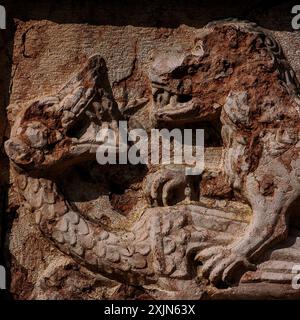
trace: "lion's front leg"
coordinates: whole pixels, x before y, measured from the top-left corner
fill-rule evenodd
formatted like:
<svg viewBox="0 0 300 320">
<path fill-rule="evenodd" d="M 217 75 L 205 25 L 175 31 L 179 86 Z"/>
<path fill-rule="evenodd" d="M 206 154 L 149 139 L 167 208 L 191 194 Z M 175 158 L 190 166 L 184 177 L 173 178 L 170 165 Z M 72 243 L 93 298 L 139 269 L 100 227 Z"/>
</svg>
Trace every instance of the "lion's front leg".
<svg viewBox="0 0 300 320">
<path fill-rule="evenodd" d="M 269 246 L 285 238 L 287 234 L 286 213 L 287 208 L 296 195 L 296 191 L 288 192 L 285 177 L 280 182 L 280 177 L 276 177 L 280 183 L 276 185 L 272 194 L 266 195 L 263 194 L 262 185 L 253 174 L 247 177 L 246 186 L 247 197 L 252 207 L 253 213 L 253 217 L 251 222 L 242 238 L 239 238 L 227 247 L 211 247 L 199 252 L 196 256 L 196 260 L 203 263 L 201 271 L 201 276 L 208 278 L 215 286 L 222 281 L 229 284 L 234 278 L 237 271 L 255 268 L 254 262 L 262 255 Z M 265 178 L 262 175 L 261 181 Z"/>
</svg>

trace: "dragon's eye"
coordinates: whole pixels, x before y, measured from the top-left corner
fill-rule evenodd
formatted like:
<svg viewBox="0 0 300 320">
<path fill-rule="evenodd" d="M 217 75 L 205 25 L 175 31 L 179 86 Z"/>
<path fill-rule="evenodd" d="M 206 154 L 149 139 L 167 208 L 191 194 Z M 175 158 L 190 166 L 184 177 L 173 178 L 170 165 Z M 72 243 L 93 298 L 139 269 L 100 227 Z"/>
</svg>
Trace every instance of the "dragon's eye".
<svg viewBox="0 0 300 320">
<path fill-rule="evenodd" d="M 23 135 L 31 147 L 36 148 L 41 148 L 47 145 L 47 139 L 48 135 L 47 134 L 48 130 L 47 127 L 40 123 L 37 123 L 33 122 L 29 124 L 28 124 Z"/>
</svg>

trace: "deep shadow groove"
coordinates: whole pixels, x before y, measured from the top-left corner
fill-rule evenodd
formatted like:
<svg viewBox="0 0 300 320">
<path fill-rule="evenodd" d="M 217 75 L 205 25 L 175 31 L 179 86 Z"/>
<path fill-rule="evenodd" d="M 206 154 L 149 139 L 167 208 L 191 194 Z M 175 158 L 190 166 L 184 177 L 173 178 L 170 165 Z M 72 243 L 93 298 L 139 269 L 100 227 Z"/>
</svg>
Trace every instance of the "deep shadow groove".
<svg viewBox="0 0 300 320">
<path fill-rule="evenodd" d="M 47 20 L 58 23 L 87 23 L 91 25 L 108 25 L 121 26 L 130 25 L 138 27 L 162 27 L 175 28 L 183 24 L 198 28 L 202 27 L 212 20 L 217 20 L 231 17 L 243 20 L 251 20 L 270 30 L 292 31 L 291 26 L 291 22 L 292 18 L 291 9 L 295 3 L 291 1 L 276 0 L 272 1 L 253 0 L 248 2 L 244 1 L 230 0 L 225 2 L 221 0 L 202 1 L 196 0 L 191 0 L 187 3 L 183 1 L 176 1 L 172 0 L 168 1 L 154 0 L 150 2 L 143 0 L 124 1 L 116 0 L 107 0 L 99 1 L 95 0 L 85 1 L 71 0 L 59 2 L 52 0 L 43 0 L 37 1 L 29 0 L 25 2 L 22 0 L 5 0 L 4 5 L 10 12 L 12 16 L 23 21 L 34 20 Z"/>
<path fill-rule="evenodd" d="M 0 300 L 6 300 L 4 301 L 12 300 L 12 296 L 10 292 L 11 273 L 10 275 L 11 257 L 8 248 L 7 240 L 11 229 L 11 225 L 14 217 L 13 213 L 14 209 L 12 209 L 10 213 L 8 210 L 8 193 L 10 177 L 9 176 L 9 160 L 4 151 L 3 144 L 8 137 L 9 126 L 6 111 L 6 109 L 10 102 L 10 88 L 12 68 L 12 56 L 15 27 L 14 23 L 10 16 L 7 17 L 7 30 L 0 30 L 0 61 L 2 73 L 0 85 L 3 95 L 1 96 L 0 107 L 0 119 L 1 123 L 0 130 L 0 166 L 1 170 L 0 175 L 0 265 L 4 266 L 6 270 L 6 280 L 7 290 L 0 290 Z"/>
</svg>

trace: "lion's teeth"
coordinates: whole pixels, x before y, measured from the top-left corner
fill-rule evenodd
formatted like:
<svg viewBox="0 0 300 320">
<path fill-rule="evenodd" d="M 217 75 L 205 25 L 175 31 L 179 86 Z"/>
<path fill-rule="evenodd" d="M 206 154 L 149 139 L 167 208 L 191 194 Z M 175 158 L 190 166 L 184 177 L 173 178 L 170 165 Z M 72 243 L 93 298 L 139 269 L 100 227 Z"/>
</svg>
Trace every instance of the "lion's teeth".
<svg viewBox="0 0 300 320">
<path fill-rule="evenodd" d="M 157 96 L 157 100 L 160 105 L 163 106 L 167 105 L 169 103 L 170 99 L 170 93 L 166 91 L 162 92 L 164 93 L 159 93 Z"/>
<path fill-rule="evenodd" d="M 156 87 L 152 88 L 152 94 L 153 96 L 157 93 L 158 89 L 159 88 L 154 88 Z"/>
<path fill-rule="evenodd" d="M 177 103 L 177 97 L 178 96 L 175 95 L 171 96 L 170 101 L 170 105 L 173 106 Z"/>
<path fill-rule="evenodd" d="M 168 104 L 170 101 L 170 93 L 166 91 L 164 91 L 164 100 L 165 104 Z"/>
</svg>

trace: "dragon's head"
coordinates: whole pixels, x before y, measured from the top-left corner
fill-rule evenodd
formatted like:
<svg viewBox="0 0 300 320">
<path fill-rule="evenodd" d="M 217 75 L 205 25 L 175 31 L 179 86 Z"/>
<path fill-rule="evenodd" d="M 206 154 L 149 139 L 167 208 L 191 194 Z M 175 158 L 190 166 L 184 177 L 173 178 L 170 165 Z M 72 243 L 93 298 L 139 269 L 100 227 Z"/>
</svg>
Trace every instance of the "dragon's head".
<svg viewBox="0 0 300 320">
<path fill-rule="evenodd" d="M 75 75 L 60 89 L 58 93 L 52 96 L 38 99 L 32 102 L 19 113 L 13 126 L 10 139 L 5 144 L 6 151 L 11 160 L 19 167 L 28 170 L 39 170 L 62 167 L 62 161 L 75 161 L 95 157 L 95 153 L 98 146 L 97 135 L 103 124 L 111 122 L 112 118 L 117 119 L 119 115 L 117 106 L 112 97 L 107 78 L 107 71 L 104 59 L 96 55 L 89 59 L 80 72 Z"/>
</svg>

